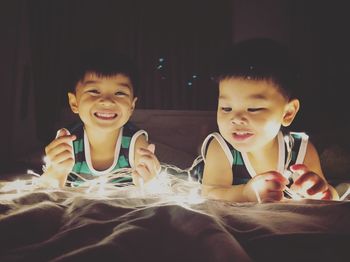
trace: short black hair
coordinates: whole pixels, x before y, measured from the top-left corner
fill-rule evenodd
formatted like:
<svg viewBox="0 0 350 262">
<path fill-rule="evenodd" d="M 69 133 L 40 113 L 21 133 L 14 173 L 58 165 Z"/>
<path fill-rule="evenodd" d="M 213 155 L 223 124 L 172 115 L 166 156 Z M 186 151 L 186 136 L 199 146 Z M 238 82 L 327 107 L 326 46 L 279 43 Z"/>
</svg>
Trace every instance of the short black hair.
<svg viewBox="0 0 350 262">
<path fill-rule="evenodd" d="M 110 77 L 118 74 L 122 74 L 129 78 L 132 84 L 133 90 L 134 95 L 136 95 L 139 83 L 138 71 L 136 66 L 133 62 L 129 57 L 125 55 L 111 50 L 103 49 L 89 49 L 83 51 L 79 54 L 77 59 L 73 66 L 72 79 L 73 84 L 70 88 L 69 92 L 75 92 L 75 88 L 78 82 L 82 81 L 87 73 L 95 73 L 99 77 Z"/>
<path fill-rule="evenodd" d="M 232 78 L 241 78 L 255 80 L 270 80 L 279 87 L 282 94 L 288 99 L 295 97 L 297 87 L 299 86 L 300 72 L 296 60 L 294 60 L 287 47 L 278 42 L 268 38 L 253 38 L 238 43 L 228 48 L 219 56 L 214 68 L 212 77 L 218 83 L 222 80 Z"/>
</svg>

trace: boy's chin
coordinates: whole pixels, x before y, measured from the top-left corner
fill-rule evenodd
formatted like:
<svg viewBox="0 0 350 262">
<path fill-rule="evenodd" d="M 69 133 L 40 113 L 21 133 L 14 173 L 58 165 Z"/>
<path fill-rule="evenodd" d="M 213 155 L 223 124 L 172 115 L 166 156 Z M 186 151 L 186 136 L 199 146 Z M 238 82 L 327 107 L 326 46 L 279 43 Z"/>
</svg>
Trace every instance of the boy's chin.
<svg viewBox="0 0 350 262">
<path fill-rule="evenodd" d="M 237 150 L 243 153 L 245 153 L 249 152 L 253 150 L 253 148 L 250 143 L 238 143 L 234 141 L 229 141 L 230 144 Z"/>
<path fill-rule="evenodd" d="M 253 150 L 249 147 L 245 146 L 240 146 L 240 145 L 238 146 L 233 144 L 233 145 L 231 144 L 234 148 L 240 152 L 244 153 L 248 153 L 249 152 Z"/>
</svg>

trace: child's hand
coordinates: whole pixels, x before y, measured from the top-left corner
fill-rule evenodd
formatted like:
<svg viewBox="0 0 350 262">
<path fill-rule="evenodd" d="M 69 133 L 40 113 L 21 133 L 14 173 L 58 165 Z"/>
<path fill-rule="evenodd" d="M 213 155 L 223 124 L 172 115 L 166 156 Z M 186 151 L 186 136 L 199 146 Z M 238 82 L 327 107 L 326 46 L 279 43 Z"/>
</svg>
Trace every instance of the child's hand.
<svg viewBox="0 0 350 262">
<path fill-rule="evenodd" d="M 138 148 L 137 151 L 138 155 L 139 153 L 139 158 L 138 163 L 135 168 L 135 169 L 132 174 L 133 179 L 133 183 L 138 186 L 141 183 L 146 183 L 153 179 L 158 173 L 160 169 L 160 164 L 157 158 L 154 153 L 155 151 L 155 146 L 154 144 L 150 144 L 145 148 Z"/>
<path fill-rule="evenodd" d="M 321 177 L 315 173 L 309 170 L 305 165 L 301 164 L 297 164 L 290 167 L 291 171 L 299 175 L 295 180 L 291 187 L 292 190 L 301 194 L 306 198 L 317 199 L 322 199 L 327 200 L 332 199 L 332 195 L 331 191 L 328 186 L 328 183 Z"/>
<path fill-rule="evenodd" d="M 71 142 L 76 139 L 75 135 L 70 135 L 66 129 L 60 129 L 57 134 L 56 138 L 47 146 L 45 148 L 46 157 L 45 155 L 46 166 L 46 170 L 43 175 L 45 177 L 52 178 L 58 180 L 60 185 L 64 186 L 66 180 L 69 173 L 72 169 L 74 165 L 74 152 L 72 147 Z"/>
<path fill-rule="evenodd" d="M 264 173 L 260 174 L 252 178 L 245 186 L 243 193 L 249 201 L 257 202 L 255 201 L 261 202 L 260 201 L 264 202 L 271 201 L 280 201 L 283 197 L 283 191 L 289 182 L 286 178 L 279 173 L 275 171 L 271 171 Z"/>
</svg>

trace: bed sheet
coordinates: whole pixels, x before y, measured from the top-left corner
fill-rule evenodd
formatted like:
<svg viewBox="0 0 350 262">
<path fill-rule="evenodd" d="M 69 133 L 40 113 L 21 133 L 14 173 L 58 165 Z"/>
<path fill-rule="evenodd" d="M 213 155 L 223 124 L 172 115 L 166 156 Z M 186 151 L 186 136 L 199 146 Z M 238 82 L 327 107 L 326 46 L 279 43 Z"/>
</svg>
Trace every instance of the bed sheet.
<svg viewBox="0 0 350 262">
<path fill-rule="evenodd" d="M 131 186 L 112 189 L 99 186 L 84 188 L 45 189 L 38 187 L 29 187 L 25 189 L 13 189 L 6 187 L 11 183 L 3 181 L 0 188 L 0 261 L 221 261 L 348 261 L 350 233 L 350 201 L 287 200 L 276 203 L 233 203 L 201 198 L 199 184 L 182 178 L 173 178 L 167 189 L 152 192 Z"/>
</svg>

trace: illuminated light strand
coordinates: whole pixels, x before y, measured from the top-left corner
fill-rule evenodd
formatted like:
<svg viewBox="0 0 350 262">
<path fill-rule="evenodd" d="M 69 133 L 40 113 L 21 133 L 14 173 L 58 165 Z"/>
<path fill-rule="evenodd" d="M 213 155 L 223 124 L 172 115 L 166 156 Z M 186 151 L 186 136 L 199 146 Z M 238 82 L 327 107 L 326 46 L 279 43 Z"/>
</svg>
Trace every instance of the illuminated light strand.
<svg viewBox="0 0 350 262">
<path fill-rule="evenodd" d="M 138 188 L 131 183 L 119 183 L 107 182 L 114 178 L 124 176 L 131 177 L 132 169 L 127 169 L 121 174 L 117 173 L 105 175 L 102 177 L 87 181 L 87 183 L 82 183 L 80 187 L 87 188 L 86 193 L 96 192 L 98 196 L 108 195 L 108 192 L 116 192 L 116 190 L 123 191 L 128 191 L 127 197 L 133 196 L 140 197 L 160 197 L 164 200 L 170 201 L 174 201 L 177 203 L 185 203 L 196 204 L 204 201 L 200 193 L 200 186 L 199 182 L 189 181 L 167 173 L 168 168 L 175 169 L 182 173 L 185 171 L 174 166 L 168 165 L 162 165 L 162 171 L 153 179 L 144 184 L 143 179 Z M 99 185 L 100 190 L 94 190 Z M 116 187 L 116 185 L 120 185 L 122 187 Z"/>
<path fill-rule="evenodd" d="M 284 191 L 291 199 L 296 200 L 300 200 L 304 198 L 305 198 L 302 194 L 298 193 L 287 187 L 284 190 Z M 293 182 L 296 178 L 296 174 L 295 174 L 289 170 L 286 169 L 283 173 L 283 176 L 287 179 L 289 180 L 291 177 L 293 180 Z"/>
<path fill-rule="evenodd" d="M 33 170 L 28 169 L 27 171 L 27 175 L 28 174 L 32 175 L 36 177 L 40 177 L 40 174 L 35 173 Z"/>
<path fill-rule="evenodd" d="M 197 181 L 193 181 L 188 171 L 179 168 L 175 166 L 163 164 L 160 173 L 153 179 L 145 183 L 141 182 L 140 188 L 130 182 L 124 183 L 120 182 L 116 182 L 116 178 L 126 177 L 131 179 L 132 169 L 129 168 L 121 169 L 114 173 L 102 175 L 92 179 L 87 179 L 81 174 L 73 173 L 83 181 L 80 185 L 74 185 L 75 182 L 67 181 L 67 185 L 72 185 L 72 187 L 65 187 L 63 190 L 71 191 L 72 190 L 77 193 L 81 193 L 89 197 L 100 198 L 119 197 L 131 198 L 129 197 L 153 198 L 157 198 L 162 201 L 174 202 L 180 205 L 197 204 L 205 201 L 201 194 L 201 184 Z M 10 199 L 18 197 L 20 193 L 29 192 L 39 190 L 46 192 L 52 192 L 52 190 L 62 190 L 58 186 L 51 183 L 50 178 L 43 177 L 29 169 L 26 174 L 34 176 L 32 179 L 18 179 L 14 181 L 0 182 L 0 195 L 1 199 Z M 170 169 L 174 172 L 179 172 L 179 177 L 173 174 L 169 174 Z"/>
<path fill-rule="evenodd" d="M 304 196 L 300 195 L 301 194 L 295 192 L 289 188 L 287 187 L 284 191 L 291 199 L 296 200 L 300 200 L 304 198 Z"/>
<path fill-rule="evenodd" d="M 262 200 L 261 199 L 258 191 L 255 184 L 253 183 L 252 182 L 252 187 L 258 202 L 258 203 L 262 203 Z"/>
<path fill-rule="evenodd" d="M 346 191 L 345 191 L 339 199 L 341 201 L 347 200 L 346 199 L 350 194 L 350 187 L 349 185 Z"/>
</svg>

